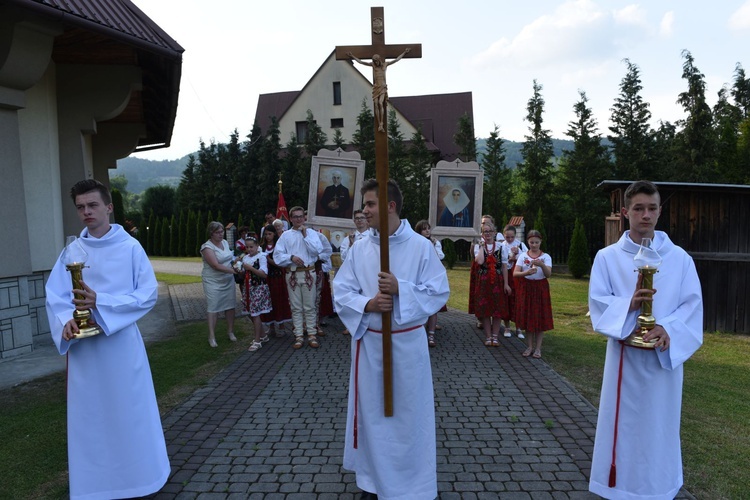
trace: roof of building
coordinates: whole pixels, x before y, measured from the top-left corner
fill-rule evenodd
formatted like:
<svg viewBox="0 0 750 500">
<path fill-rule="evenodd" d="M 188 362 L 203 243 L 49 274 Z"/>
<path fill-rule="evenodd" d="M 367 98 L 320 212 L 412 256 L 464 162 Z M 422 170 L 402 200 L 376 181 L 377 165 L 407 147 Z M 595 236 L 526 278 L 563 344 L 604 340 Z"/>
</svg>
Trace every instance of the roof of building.
<svg viewBox="0 0 750 500">
<path fill-rule="evenodd" d="M 123 123 L 144 123 L 147 135 L 139 140 L 138 149 L 143 150 L 169 146 L 176 117 L 181 71 L 183 48 L 129 0 L 0 0 L 0 4 L 31 13 L 60 24 L 63 28 L 63 33 L 55 37 L 52 58 L 57 64 L 75 64 L 108 65 L 118 64 L 138 66 L 142 71 L 142 90 L 133 92 L 130 101 L 124 110 L 110 122 Z"/>
</svg>

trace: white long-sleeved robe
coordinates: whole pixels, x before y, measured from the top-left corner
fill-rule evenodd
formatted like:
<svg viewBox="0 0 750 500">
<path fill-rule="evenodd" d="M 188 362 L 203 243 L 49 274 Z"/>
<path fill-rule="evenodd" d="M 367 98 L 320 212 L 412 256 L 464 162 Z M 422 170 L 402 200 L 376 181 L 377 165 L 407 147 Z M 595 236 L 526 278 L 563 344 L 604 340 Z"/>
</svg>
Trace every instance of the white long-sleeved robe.
<svg viewBox="0 0 750 500">
<path fill-rule="evenodd" d="M 82 273 L 83 280 L 97 295 L 93 317 L 105 333 L 93 337 L 68 341 L 62 339 L 63 325 L 71 318 L 74 311 L 71 278 L 60 258 L 52 270 L 46 286 L 46 308 L 53 339 L 61 355 L 68 355 L 67 417 L 70 496 L 74 499 L 105 499 L 141 497 L 157 491 L 165 484 L 171 472 L 145 345 L 135 322 L 153 309 L 158 293 L 158 287 L 152 267 L 140 244 L 125 232 L 121 226 L 113 224 L 109 232 L 99 239 L 89 237 L 87 228 L 81 233 L 80 241 L 88 256 L 87 266 Z"/>
<path fill-rule="evenodd" d="M 406 220 L 402 220 L 399 228 L 389 239 L 390 271 L 398 279 L 399 294 L 395 296 L 392 314 L 392 331 L 410 330 L 392 335 L 393 397 L 393 417 L 384 417 L 382 361 L 382 336 L 375 331 L 382 331 L 382 314 L 364 312 L 366 304 L 378 292 L 377 275 L 379 271 L 379 234 L 373 230 L 350 249 L 347 257 L 334 280 L 334 298 L 339 317 L 352 335 L 352 365 L 350 380 L 344 459 L 344 468 L 356 471 L 357 486 L 385 500 L 401 499 L 405 500 L 434 499 L 437 495 L 435 416 L 431 368 L 424 323 L 448 301 L 449 289 L 446 272 L 429 240 L 414 232 Z M 354 448 L 355 395 L 357 400 L 357 432 L 358 448 Z"/>
<path fill-rule="evenodd" d="M 594 330 L 609 337 L 607 347 L 590 482 L 590 491 L 606 498 L 617 499 L 673 499 L 683 483 L 680 437 L 680 424 L 683 370 L 683 363 L 702 345 L 703 325 L 702 291 L 693 260 L 683 249 L 673 244 L 665 233 L 657 231 L 653 242 L 663 261 L 654 277 L 653 315 L 670 336 L 670 347 L 665 351 L 625 347 L 618 342 L 634 331 L 639 310 L 628 311 L 638 277 L 633 259 L 640 246 L 630 239 L 628 230 L 616 243 L 598 252 L 591 273 L 589 296 L 589 306 Z M 623 349 L 622 385 L 616 453 L 616 486 L 608 487 L 612 454 L 620 356 Z"/>
</svg>

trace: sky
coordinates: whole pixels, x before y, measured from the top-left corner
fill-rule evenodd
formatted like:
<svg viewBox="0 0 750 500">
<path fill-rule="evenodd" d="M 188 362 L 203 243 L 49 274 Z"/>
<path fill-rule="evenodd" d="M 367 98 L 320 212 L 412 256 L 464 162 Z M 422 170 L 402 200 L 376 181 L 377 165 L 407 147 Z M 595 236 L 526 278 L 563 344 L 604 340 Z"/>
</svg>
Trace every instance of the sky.
<svg viewBox="0 0 750 500">
<path fill-rule="evenodd" d="M 691 51 L 696 68 L 705 75 L 708 102 L 713 104 L 722 85 L 731 84 L 737 62 L 750 74 L 750 0 L 723 0 L 719 3 L 694 0 L 643 0 L 639 3 L 625 0 L 538 0 L 527 2 L 500 0 L 381 0 L 375 3 L 358 0 L 274 0 L 134 0 L 135 4 L 185 49 L 177 115 L 171 147 L 133 155 L 153 160 L 176 159 L 199 149 L 200 141 L 226 143 L 236 128 L 242 138 L 251 132 L 259 94 L 301 90 L 337 45 L 366 45 L 370 43 L 370 6 L 384 6 L 386 44 L 422 43 L 422 59 L 405 59 L 388 70 L 389 95 L 395 97 L 472 91 L 476 137 L 487 137 L 497 124 L 501 138 L 522 142 L 530 124 L 525 121 L 527 101 L 532 97 L 534 78 L 542 87 L 541 94 L 545 101 L 544 125 L 554 137 L 564 139 L 580 91 L 585 91 L 602 135 L 607 135 L 611 109 L 627 70 L 624 58 L 640 67 L 643 99 L 650 104 L 654 128 L 660 120 L 673 122 L 685 116 L 676 99 L 688 87 L 682 76 L 683 50 Z M 370 68 L 357 68 L 371 80 Z"/>
</svg>

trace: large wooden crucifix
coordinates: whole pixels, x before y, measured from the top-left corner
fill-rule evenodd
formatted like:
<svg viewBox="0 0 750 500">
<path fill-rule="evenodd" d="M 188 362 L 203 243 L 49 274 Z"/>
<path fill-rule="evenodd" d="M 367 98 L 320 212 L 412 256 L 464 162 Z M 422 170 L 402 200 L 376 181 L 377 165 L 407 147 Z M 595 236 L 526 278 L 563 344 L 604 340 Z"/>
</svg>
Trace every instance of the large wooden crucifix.
<svg viewBox="0 0 750 500">
<path fill-rule="evenodd" d="M 382 272 L 389 272 L 389 246 L 387 184 L 389 177 L 388 168 L 387 101 L 386 68 L 403 58 L 421 58 L 421 44 L 395 45 L 385 45 L 385 39 L 383 7 L 371 7 L 371 45 L 361 46 L 336 46 L 336 60 L 353 59 L 362 64 L 373 67 L 373 102 L 374 114 L 376 178 L 379 186 L 378 195 L 380 238 L 380 266 Z M 384 416 L 393 416 L 392 348 L 391 341 L 391 313 L 382 313 L 382 320 L 384 402 Z M 371 63 L 363 62 L 362 59 L 371 59 Z M 386 58 L 393 58 L 389 63 Z"/>
</svg>

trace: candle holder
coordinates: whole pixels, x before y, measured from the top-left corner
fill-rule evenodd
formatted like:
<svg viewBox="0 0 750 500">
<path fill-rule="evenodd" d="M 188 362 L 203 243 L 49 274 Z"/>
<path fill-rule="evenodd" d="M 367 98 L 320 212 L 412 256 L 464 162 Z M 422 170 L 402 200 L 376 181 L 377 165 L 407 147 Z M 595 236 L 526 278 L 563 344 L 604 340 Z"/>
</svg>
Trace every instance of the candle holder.
<svg viewBox="0 0 750 500">
<path fill-rule="evenodd" d="M 638 271 L 642 276 L 641 289 L 653 289 L 653 282 L 654 274 L 658 272 L 658 268 L 663 260 L 653 246 L 652 238 L 643 238 L 638 252 L 634 258 L 634 262 Z M 655 349 L 656 340 L 646 341 L 642 337 L 655 327 L 656 321 L 652 313 L 653 305 L 653 301 L 643 301 L 641 304 L 641 313 L 637 319 L 638 328 L 627 338 L 623 341 L 626 345 L 646 349 Z"/>
<path fill-rule="evenodd" d="M 72 288 L 81 290 L 82 271 L 88 258 L 88 255 L 83 248 L 76 236 L 68 236 L 62 258 L 67 270 L 71 273 Z M 103 333 L 100 327 L 88 324 L 92 314 L 89 309 L 83 310 L 75 309 L 73 313 L 73 317 L 80 331 L 74 337 L 78 339 L 90 337 Z M 80 294 L 74 294 L 76 299 L 83 299 L 84 297 Z"/>
</svg>

